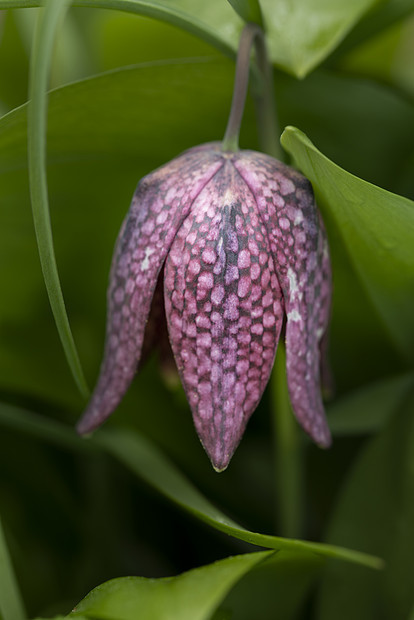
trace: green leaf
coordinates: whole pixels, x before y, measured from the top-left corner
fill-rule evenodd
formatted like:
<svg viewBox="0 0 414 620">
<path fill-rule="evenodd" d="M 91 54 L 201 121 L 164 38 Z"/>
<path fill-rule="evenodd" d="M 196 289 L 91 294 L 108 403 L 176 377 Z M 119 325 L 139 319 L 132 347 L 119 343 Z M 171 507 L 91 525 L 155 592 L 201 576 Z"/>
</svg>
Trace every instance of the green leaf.
<svg viewBox="0 0 414 620">
<path fill-rule="evenodd" d="M 0 404 L 0 424 L 42 437 L 47 441 L 68 447 L 85 446 L 100 447 L 128 467 L 132 472 L 173 502 L 199 519 L 214 528 L 236 538 L 252 544 L 270 549 L 313 553 L 325 557 L 341 559 L 377 569 L 382 568 L 382 561 L 378 558 L 347 549 L 306 541 L 283 538 L 252 532 L 240 526 L 225 515 L 206 499 L 161 450 L 148 439 L 133 431 L 111 428 L 109 432 L 98 430 L 91 439 L 75 439 L 74 431 L 56 422 L 51 423 L 49 431 L 49 421 L 37 415 L 10 405 Z"/>
<path fill-rule="evenodd" d="M 16 579 L 14 573 L 5 538 L 1 521 L 0 519 L 0 617 L 4 620 L 25 620 L 26 616 Z"/>
<path fill-rule="evenodd" d="M 414 228 L 414 203 L 407 199 L 384 190 L 352 175 L 339 167 L 323 155 L 302 132 L 293 127 L 287 127 L 281 138 L 282 144 L 293 157 L 297 165 L 313 184 L 321 210 L 328 213 L 341 236 L 355 270 L 366 289 L 379 315 L 385 323 L 397 349 L 409 360 L 414 358 L 414 324 L 412 318 L 412 311 L 414 300 L 414 254 L 412 250 L 412 232 Z"/>
<path fill-rule="evenodd" d="M 149 579 L 141 577 L 127 577 L 112 580 L 96 588 L 76 606 L 70 617 L 77 617 L 78 612 L 90 618 L 115 618 L 119 620 L 153 620 L 208 620 L 232 586 L 257 564 L 268 558 L 271 552 L 260 552 L 228 558 L 190 571 L 174 577 L 159 579 Z"/>
<path fill-rule="evenodd" d="M 324 60 L 337 46 L 352 28 L 370 8 L 376 4 L 378 0 L 308 0 L 277 0 L 263 0 L 261 2 L 268 42 L 270 56 L 274 63 L 298 77 L 303 77 Z"/>
<path fill-rule="evenodd" d="M 391 191 L 396 192 L 402 172 L 407 165 L 407 159 L 412 154 L 414 139 L 414 105 L 408 99 L 381 83 L 347 73 L 320 69 L 301 81 L 279 73 L 276 80 L 277 104 L 281 127 L 291 125 L 301 128 L 326 156 L 351 173 Z"/>
<path fill-rule="evenodd" d="M 333 543 L 362 547 L 368 552 L 380 554 L 386 560 L 386 569 L 381 573 L 362 573 L 357 566 L 352 572 L 343 566 L 332 566 L 324 579 L 318 616 L 322 620 L 347 620 L 351 617 L 355 620 L 406 620 L 414 603 L 414 575 L 412 568 L 414 548 L 414 400 L 413 391 L 398 413 L 377 437 L 369 443 L 355 464 L 340 494 L 328 534 L 328 540 Z"/>
<path fill-rule="evenodd" d="M 413 14 L 414 10 L 414 5 L 413 0 L 388 0 L 384 2 L 378 2 L 370 12 L 361 19 L 352 32 L 338 49 L 335 55 L 340 55 L 390 27 L 396 23 Z"/>
<path fill-rule="evenodd" d="M 118 10 L 162 20 L 186 30 L 192 34 L 201 38 L 221 51 L 225 54 L 233 57 L 237 49 L 238 39 L 244 23 L 224 0 L 211 0 L 207 3 L 201 3 L 195 6 L 192 0 L 172 0 L 165 2 L 154 0 L 75 0 L 72 6 Z M 26 8 L 40 6 L 42 0 L 0 0 L 0 8 Z"/>
<path fill-rule="evenodd" d="M 327 408 L 330 429 L 335 436 L 344 436 L 365 433 L 372 433 L 382 429 L 392 416 L 396 414 L 409 393 L 414 388 L 414 375 L 410 373 L 401 376 L 379 381 L 345 396 Z"/>
<path fill-rule="evenodd" d="M 257 24 L 263 28 L 263 18 L 260 5 L 259 0 L 228 0 L 234 9 L 246 23 L 252 22 Z"/>
<path fill-rule="evenodd" d="M 296 553 L 281 551 L 258 565 L 239 582 L 235 586 L 223 602 L 220 610 L 228 615 L 222 618 L 242 620 L 268 620 L 272 619 L 283 620 L 296 620 L 301 617 L 300 613 L 315 583 L 326 565 L 323 559 L 310 554 Z M 220 616 L 216 616 L 212 620 L 219 620 Z"/>
<path fill-rule="evenodd" d="M 280 0 L 276 3 L 272 0 L 261 0 L 264 26 L 267 35 L 270 57 L 273 63 L 298 77 L 303 77 L 313 69 L 329 55 L 358 21 L 379 0 L 329 0 Z M 224 0 L 213 0 L 196 4 L 191 0 L 172 0 L 165 2 L 150 0 L 146 2 L 139 0 L 75 0 L 74 6 L 116 9 L 167 21 L 172 24 L 183 28 L 213 45 L 221 51 L 231 56 L 235 55 L 243 22 Z M 0 0 L 0 8 L 10 8 L 39 6 L 39 1 L 31 0 Z M 257 5 L 253 0 L 238 0 L 237 5 L 241 14 L 257 16 Z"/>
<path fill-rule="evenodd" d="M 364 556 L 354 551 L 326 546 L 322 544 L 255 533 L 240 526 L 222 513 L 204 497 L 158 449 L 144 437 L 132 432 L 113 428 L 110 433 L 96 433 L 94 441 L 103 447 L 141 478 L 168 498 L 198 518 L 216 529 L 241 540 L 260 546 L 278 550 L 303 551 L 309 551 L 328 557 L 334 557 L 341 559 L 363 564 L 372 568 L 382 568 L 381 560 Z"/>
<path fill-rule="evenodd" d="M 68 320 L 59 278 L 53 244 L 53 238 L 49 211 L 46 166 L 47 86 L 55 35 L 58 25 L 71 1 L 69 0 L 49 0 L 40 18 L 34 41 L 30 71 L 29 92 L 30 103 L 27 116 L 28 128 L 28 155 L 30 190 L 34 222 L 41 264 L 45 282 L 60 338 L 71 370 L 77 384 L 84 396 L 88 396 L 88 390 Z"/>
<path fill-rule="evenodd" d="M 55 616 L 52 618 L 37 618 L 34 620 L 66 620 L 71 616 L 66 616 L 58 615 L 60 616 Z M 77 620 L 88 620 L 88 618 L 86 616 L 76 615 Z"/>
</svg>

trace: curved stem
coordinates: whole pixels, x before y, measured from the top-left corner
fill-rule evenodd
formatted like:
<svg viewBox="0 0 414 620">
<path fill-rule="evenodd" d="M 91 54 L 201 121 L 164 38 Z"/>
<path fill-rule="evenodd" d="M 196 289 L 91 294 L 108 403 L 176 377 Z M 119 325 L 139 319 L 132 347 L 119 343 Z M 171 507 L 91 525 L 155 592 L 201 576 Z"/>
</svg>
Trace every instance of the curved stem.
<svg viewBox="0 0 414 620">
<path fill-rule="evenodd" d="M 240 39 L 236 67 L 234 87 L 230 114 L 225 134 L 222 145 L 222 150 L 229 151 L 237 151 L 240 128 L 245 105 L 248 85 L 250 65 L 250 55 L 254 41 L 257 36 L 262 37 L 262 30 L 256 24 L 247 24 L 243 30 Z"/>
<path fill-rule="evenodd" d="M 252 23 L 248 23 L 243 30 L 240 39 L 236 67 L 234 88 L 230 114 L 222 146 L 222 151 L 237 151 L 239 147 L 238 143 L 241 123 L 243 115 L 248 85 L 250 65 L 250 56 L 253 45 L 255 49 L 256 62 L 260 75 L 260 86 L 255 96 L 260 145 L 263 151 L 275 157 L 281 157 L 275 113 L 275 104 L 273 88 L 273 79 L 272 68 L 268 59 L 263 31 L 260 27 Z"/>
</svg>

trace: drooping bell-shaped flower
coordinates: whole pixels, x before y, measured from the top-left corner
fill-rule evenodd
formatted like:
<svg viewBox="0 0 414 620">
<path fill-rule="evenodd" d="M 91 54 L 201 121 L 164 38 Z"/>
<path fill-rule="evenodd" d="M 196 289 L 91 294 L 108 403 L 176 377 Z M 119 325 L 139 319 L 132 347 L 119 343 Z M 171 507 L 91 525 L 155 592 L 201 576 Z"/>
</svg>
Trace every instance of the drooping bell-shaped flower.
<svg viewBox="0 0 414 620">
<path fill-rule="evenodd" d="M 249 418 L 259 402 L 270 376 L 282 327 L 285 321 L 287 377 L 292 407 L 299 422 L 316 443 L 325 447 L 331 443 L 321 398 L 320 381 L 321 355 L 330 312 L 331 279 L 327 240 L 310 184 L 300 173 L 269 156 L 251 151 L 225 152 L 218 142 L 191 149 L 140 181 L 117 242 L 110 278 L 106 348 L 100 376 L 90 403 L 78 426 L 81 435 L 94 430 L 114 411 L 131 383 L 142 354 L 144 336 L 157 283 L 163 277 L 165 310 L 171 347 L 201 441 L 217 471 L 226 468 L 241 438 Z"/>
</svg>

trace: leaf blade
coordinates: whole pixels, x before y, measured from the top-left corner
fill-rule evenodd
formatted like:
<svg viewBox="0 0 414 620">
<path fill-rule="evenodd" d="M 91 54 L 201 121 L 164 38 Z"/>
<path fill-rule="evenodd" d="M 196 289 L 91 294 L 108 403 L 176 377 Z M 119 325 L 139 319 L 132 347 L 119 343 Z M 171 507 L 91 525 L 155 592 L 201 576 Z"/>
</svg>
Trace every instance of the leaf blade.
<svg viewBox="0 0 414 620">
<path fill-rule="evenodd" d="M 0 518 L 0 615 L 3 620 L 26 620 L 26 615 L 16 579 L 13 569 L 4 534 L 2 524 Z"/>
<path fill-rule="evenodd" d="M 247 573 L 270 556 L 273 552 L 258 552 L 228 558 L 184 573 L 174 577 L 151 579 L 140 577 L 127 577 L 115 579 L 100 585 L 87 595 L 75 608 L 70 617 L 78 617 L 78 613 L 92 618 L 116 618 L 120 620 L 135 620 L 139 608 L 139 619 L 144 620 L 178 618 L 182 620 L 208 620 L 231 588 Z"/>
<path fill-rule="evenodd" d="M 414 329 L 412 319 L 412 307 L 414 299 L 414 261 L 411 232 L 414 228 L 414 203 L 405 198 L 391 193 L 367 182 L 342 169 L 322 154 L 302 132 L 293 127 L 287 127 L 281 137 L 282 146 L 293 156 L 297 165 L 312 182 L 322 211 L 327 210 L 335 222 L 356 272 L 366 289 L 379 315 L 388 329 L 398 351 L 408 360 L 412 360 L 414 355 Z"/>
<path fill-rule="evenodd" d="M 132 430 L 113 428 L 108 432 L 101 430 L 88 440 L 76 438 L 73 430 L 55 421 L 51 422 L 44 417 L 11 405 L 0 403 L 0 424 L 37 436 L 49 442 L 58 444 L 70 449 L 81 449 L 99 447 L 103 449 L 129 468 L 132 472 L 171 501 L 200 520 L 217 530 L 249 543 L 269 549 L 313 553 L 323 557 L 335 558 L 360 564 L 370 568 L 381 569 L 383 564 L 381 559 L 355 551 L 321 543 L 315 543 L 301 540 L 289 539 L 253 532 L 240 526 L 211 504 L 161 450 L 147 438 Z"/>
<path fill-rule="evenodd" d="M 30 69 L 29 94 L 30 100 L 27 119 L 28 127 L 28 160 L 29 180 L 33 217 L 41 265 L 52 311 L 67 360 L 78 388 L 84 396 L 88 396 L 88 390 L 71 330 L 62 293 L 55 255 L 49 209 L 46 168 L 47 84 L 55 33 L 59 22 L 69 5 L 71 0 L 48 1 L 40 18 L 34 42 Z"/>
</svg>

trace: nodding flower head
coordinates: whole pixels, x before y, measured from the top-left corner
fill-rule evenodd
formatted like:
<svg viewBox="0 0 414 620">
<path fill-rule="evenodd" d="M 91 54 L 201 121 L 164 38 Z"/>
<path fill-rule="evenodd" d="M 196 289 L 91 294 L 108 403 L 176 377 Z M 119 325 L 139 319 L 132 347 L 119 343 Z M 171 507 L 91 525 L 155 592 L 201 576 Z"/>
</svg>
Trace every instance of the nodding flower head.
<svg viewBox="0 0 414 620">
<path fill-rule="evenodd" d="M 154 295 L 159 279 L 163 279 L 165 310 L 171 347 L 192 412 L 197 433 L 216 471 L 225 469 L 240 441 L 248 420 L 260 400 L 270 376 L 282 327 L 285 321 L 287 380 L 293 411 L 306 432 L 323 448 L 331 442 L 321 399 L 320 380 L 330 308 L 331 286 L 330 264 L 325 229 L 316 207 L 310 183 L 297 171 L 266 155 L 251 151 L 223 152 L 217 142 L 191 149 L 140 181 L 118 239 L 112 265 L 108 295 L 108 315 L 105 353 L 98 382 L 88 407 L 78 425 L 79 434 L 88 433 L 100 425 L 117 407 L 133 378 L 142 355 L 144 337 L 152 304 L 160 303 L 160 295 Z"/>
</svg>

